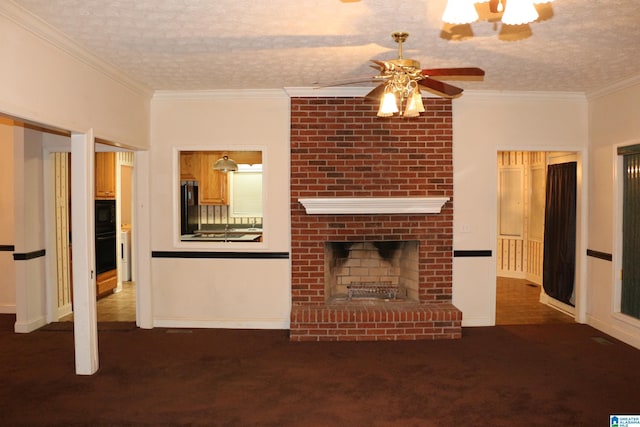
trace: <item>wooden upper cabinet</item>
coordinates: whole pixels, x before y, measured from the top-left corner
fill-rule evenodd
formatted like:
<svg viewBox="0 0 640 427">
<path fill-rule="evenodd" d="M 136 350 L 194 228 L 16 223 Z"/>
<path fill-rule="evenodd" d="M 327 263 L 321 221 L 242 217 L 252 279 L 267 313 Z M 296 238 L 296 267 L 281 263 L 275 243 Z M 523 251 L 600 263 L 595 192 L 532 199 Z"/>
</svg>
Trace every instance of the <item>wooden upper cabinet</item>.
<svg viewBox="0 0 640 427">
<path fill-rule="evenodd" d="M 228 179 L 227 174 L 221 172 L 213 169 L 214 163 L 221 157 L 219 153 L 213 152 L 209 153 L 203 151 L 200 155 L 200 163 L 201 167 L 200 171 L 199 190 L 199 205 L 224 205 L 228 204 Z"/>
<path fill-rule="evenodd" d="M 200 159 L 201 153 L 192 151 L 181 151 L 180 154 L 180 179 L 187 181 L 199 181 L 200 175 L 201 164 Z"/>
<path fill-rule="evenodd" d="M 100 152 L 95 154 L 95 197 L 98 199 L 116 199 L 116 152 Z"/>
</svg>

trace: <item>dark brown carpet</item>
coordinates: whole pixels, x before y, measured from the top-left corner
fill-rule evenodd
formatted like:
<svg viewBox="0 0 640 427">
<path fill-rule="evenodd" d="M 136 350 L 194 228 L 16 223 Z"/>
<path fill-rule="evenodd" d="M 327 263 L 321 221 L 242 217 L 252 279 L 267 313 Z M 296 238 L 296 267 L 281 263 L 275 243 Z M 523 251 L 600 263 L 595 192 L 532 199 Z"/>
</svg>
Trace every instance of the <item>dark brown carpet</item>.
<svg viewBox="0 0 640 427">
<path fill-rule="evenodd" d="M 558 324 L 465 328 L 461 341 L 290 343 L 286 331 L 138 329 L 112 329 L 99 333 L 100 369 L 94 376 L 75 376 L 72 331 L 41 330 L 30 334 L 13 334 L 13 316 L 0 315 L 0 425 L 21 426 L 170 426 L 174 425 L 219 426 L 608 426 L 610 414 L 640 414 L 640 351 L 582 324 Z"/>
</svg>

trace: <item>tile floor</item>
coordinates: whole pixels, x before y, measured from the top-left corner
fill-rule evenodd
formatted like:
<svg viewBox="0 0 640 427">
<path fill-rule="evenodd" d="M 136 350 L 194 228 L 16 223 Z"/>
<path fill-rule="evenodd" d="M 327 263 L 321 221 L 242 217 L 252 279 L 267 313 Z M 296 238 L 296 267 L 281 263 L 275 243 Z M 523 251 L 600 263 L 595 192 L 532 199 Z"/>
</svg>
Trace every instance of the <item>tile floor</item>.
<svg viewBox="0 0 640 427">
<path fill-rule="evenodd" d="M 97 318 L 98 322 L 135 322 L 136 318 L 136 294 L 134 282 L 123 282 L 123 287 L 122 291 L 99 299 L 97 302 Z M 60 319 L 60 321 L 73 321 L 73 313 Z"/>
<path fill-rule="evenodd" d="M 540 287 L 525 280 L 498 277 L 496 281 L 497 288 L 496 297 L 496 324 L 500 325 L 513 324 L 568 323 L 575 321 L 572 317 L 539 302 Z M 131 322 L 136 320 L 135 282 L 124 282 L 122 291 L 100 299 L 97 303 L 97 313 L 98 321 L 106 322 L 110 321 Z M 73 321 L 73 314 L 64 317 L 59 321 Z"/>
<path fill-rule="evenodd" d="M 502 277 L 498 277 L 496 281 L 497 286 L 496 295 L 496 325 L 502 325 L 554 323 L 573 323 L 574 319 L 570 316 L 546 305 L 539 302 L 539 298 L 541 289 L 540 286 L 523 279 L 514 279 Z"/>
</svg>

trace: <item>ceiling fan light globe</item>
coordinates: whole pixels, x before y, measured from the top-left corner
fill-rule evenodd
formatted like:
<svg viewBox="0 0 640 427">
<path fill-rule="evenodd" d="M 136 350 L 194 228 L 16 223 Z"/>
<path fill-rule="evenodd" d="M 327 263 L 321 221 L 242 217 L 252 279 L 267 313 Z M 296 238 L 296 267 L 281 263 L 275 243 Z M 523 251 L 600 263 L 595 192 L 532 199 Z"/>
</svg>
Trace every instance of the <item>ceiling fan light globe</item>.
<svg viewBox="0 0 640 427">
<path fill-rule="evenodd" d="M 408 118 L 414 117 L 418 117 L 420 114 L 416 107 L 415 103 L 410 101 L 411 102 L 408 102 L 405 110 L 403 114 L 404 117 L 410 117 Z"/>
<path fill-rule="evenodd" d="M 386 92 L 382 97 L 378 113 L 378 117 L 387 117 L 391 116 L 395 113 L 399 112 L 399 111 L 395 95 L 391 92 Z"/>
<path fill-rule="evenodd" d="M 417 112 L 421 113 L 425 112 L 425 108 L 423 102 L 421 93 L 417 90 L 413 92 L 412 101 L 413 102 L 414 102 L 416 106 Z"/>
<path fill-rule="evenodd" d="M 418 91 L 413 91 L 412 95 L 409 97 L 406 108 L 403 115 L 406 117 L 417 117 L 420 113 L 425 111 L 421 96 Z"/>
<path fill-rule="evenodd" d="M 458 25 L 469 24 L 478 20 L 479 16 L 476 9 L 474 0 L 448 0 L 442 16 L 442 21 L 449 24 Z"/>
<path fill-rule="evenodd" d="M 538 19 L 539 15 L 534 5 L 533 0 L 509 0 L 506 5 L 504 13 L 502 17 L 502 22 L 507 25 L 522 25 L 530 23 Z"/>
</svg>

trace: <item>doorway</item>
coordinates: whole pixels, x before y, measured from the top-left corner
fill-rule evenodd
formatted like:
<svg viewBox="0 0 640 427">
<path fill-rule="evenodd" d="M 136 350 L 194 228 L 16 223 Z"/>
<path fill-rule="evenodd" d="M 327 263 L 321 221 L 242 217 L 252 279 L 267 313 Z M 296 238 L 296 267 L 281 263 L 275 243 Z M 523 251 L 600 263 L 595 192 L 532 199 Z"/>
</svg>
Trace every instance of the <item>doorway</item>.
<svg viewBox="0 0 640 427">
<path fill-rule="evenodd" d="M 550 278 L 549 269 L 552 265 L 549 260 L 545 263 L 545 242 L 548 256 L 554 249 L 548 247 L 555 239 L 546 235 L 545 220 L 549 206 L 547 193 L 549 169 L 553 165 L 576 162 L 578 155 L 574 152 L 518 151 L 500 151 L 497 158 L 498 172 L 498 204 L 496 260 L 496 324 L 524 324 L 574 322 L 575 309 L 572 304 L 559 300 L 548 293 Z M 575 258 L 575 237 L 576 227 L 574 215 L 573 232 L 573 254 Z M 570 278 L 571 291 L 575 288 L 574 277 Z"/>
<path fill-rule="evenodd" d="M 104 162 L 111 170 L 116 195 L 107 200 L 101 199 L 96 202 L 112 202 L 115 207 L 114 230 L 114 238 L 113 253 L 108 254 L 114 265 L 112 284 L 106 292 L 101 292 L 101 284 L 98 283 L 98 299 L 96 303 L 97 322 L 136 322 L 136 288 L 133 276 L 132 238 L 133 228 L 133 185 L 132 178 L 134 153 L 129 151 L 107 151 L 113 158 L 114 162 Z M 51 173 L 56 177 L 55 216 L 56 240 L 56 262 L 58 295 L 72 295 L 72 278 L 70 274 L 60 274 L 60 272 L 71 271 L 70 250 L 66 249 L 65 243 L 70 247 L 72 243 L 68 230 L 60 230 L 61 225 L 72 223 L 70 206 L 72 202 L 69 198 L 58 197 L 58 194 L 71 194 L 69 190 L 71 183 L 70 170 L 61 159 L 66 159 L 70 165 L 70 152 L 54 152 L 49 155 L 56 160 Z M 68 298 L 65 305 L 60 305 L 61 301 L 58 297 L 59 303 L 53 321 L 73 322 L 73 312 L 72 299 Z M 95 150 L 102 153 L 113 148 L 98 143 Z"/>
</svg>

